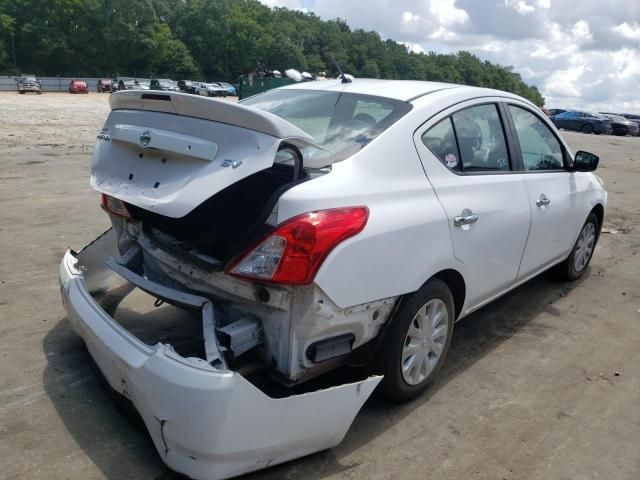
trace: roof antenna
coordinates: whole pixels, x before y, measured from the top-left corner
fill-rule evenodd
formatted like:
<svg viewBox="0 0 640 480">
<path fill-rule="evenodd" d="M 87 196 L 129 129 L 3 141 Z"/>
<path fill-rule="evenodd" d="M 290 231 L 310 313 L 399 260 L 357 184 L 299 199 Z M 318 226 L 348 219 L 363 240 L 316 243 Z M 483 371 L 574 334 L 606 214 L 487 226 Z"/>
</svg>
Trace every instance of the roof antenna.
<svg viewBox="0 0 640 480">
<path fill-rule="evenodd" d="M 341 83 L 351 83 L 352 79 L 346 76 L 342 71 L 340 67 L 334 57 L 333 54 L 329 53 L 328 55 L 330 59 L 339 72 L 339 78 L 341 78 Z"/>
</svg>

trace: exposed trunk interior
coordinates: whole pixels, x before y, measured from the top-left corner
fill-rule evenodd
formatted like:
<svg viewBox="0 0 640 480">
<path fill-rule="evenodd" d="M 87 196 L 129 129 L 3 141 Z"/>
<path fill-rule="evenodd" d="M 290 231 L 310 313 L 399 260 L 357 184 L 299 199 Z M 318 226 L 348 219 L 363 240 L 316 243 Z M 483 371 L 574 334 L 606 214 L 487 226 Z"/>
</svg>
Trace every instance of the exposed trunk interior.
<svg viewBox="0 0 640 480">
<path fill-rule="evenodd" d="M 153 227 L 196 249 L 201 253 L 208 255 L 220 261 L 222 266 L 236 255 L 251 242 L 263 234 L 270 228 L 266 222 L 281 195 L 291 187 L 308 179 L 308 175 L 304 170 L 295 172 L 292 166 L 275 163 L 272 167 L 249 176 L 231 185 L 208 199 L 182 218 L 171 218 L 134 206 L 130 206 L 133 216 L 142 221 L 145 227 Z"/>
</svg>

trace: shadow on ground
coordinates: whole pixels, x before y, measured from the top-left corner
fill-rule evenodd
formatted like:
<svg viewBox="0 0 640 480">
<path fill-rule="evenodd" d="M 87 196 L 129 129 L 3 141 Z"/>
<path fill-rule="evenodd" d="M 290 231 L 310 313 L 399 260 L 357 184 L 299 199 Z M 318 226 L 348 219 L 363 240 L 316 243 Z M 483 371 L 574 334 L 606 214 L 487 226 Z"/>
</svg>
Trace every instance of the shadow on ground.
<svg viewBox="0 0 640 480">
<path fill-rule="evenodd" d="M 400 405 L 391 403 L 374 394 L 359 413 L 341 446 L 252 474 L 249 479 L 317 479 L 347 471 L 353 466 L 341 462 L 341 458 L 365 445 L 418 408 L 429 402 L 434 394 L 461 373 L 515 334 L 543 338 L 547 327 L 533 321 L 543 312 L 557 316 L 561 315 L 551 304 L 580 285 L 581 281 L 568 284 L 556 281 L 551 274 L 545 273 L 469 316 L 457 324 L 446 362 L 432 385 L 422 396 L 411 402 Z M 165 468 L 142 423 L 124 407 L 118 397 L 101 378 L 81 340 L 72 332 L 67 319 L 62 319 L 45 337 L 43 346 L 48 362 L 43 374 L 44 386 L 65 426 L 85 453 L 108 479 L 152 478 L 164 480 L 183 478 Z M 153 313 L 154 317 L 171 314 L 171 309 Z"/>
</svg>

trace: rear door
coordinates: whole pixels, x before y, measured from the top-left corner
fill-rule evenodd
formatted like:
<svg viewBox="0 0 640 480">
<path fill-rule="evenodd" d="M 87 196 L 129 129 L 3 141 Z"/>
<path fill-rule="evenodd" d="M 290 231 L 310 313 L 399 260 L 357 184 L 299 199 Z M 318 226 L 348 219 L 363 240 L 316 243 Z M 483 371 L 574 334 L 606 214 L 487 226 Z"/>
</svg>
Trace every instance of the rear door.
<svg viewBox="0 0 640 480">
<path fill-rule="evenodd" d="M 522 169 L 528 200 L 528 207 L 531 211 L 531 229 L 520 269 L 519 278 L 524 278 L 566 257 L 570 250 L 580 227 L 586 218 L 584 211 L 584 193 L 587 186 L 584 176 L 568 171 L 568 152 L 560 140 L 539 114 L 524 104 L 514 104 L 508 103 L 505 109 L 509 114 L 509 124 L 513 132 L 513 142 L 516 147 L 516 158 Z"/>
<path fill-rule="evenodd" d="M 455 255 L 464 265 L 468 307 L 473 308 L 487 301 L 513 284 L 517 276 L 530 225 L 530 212 L 527 193 L 522 175 L 513 168 L 512 155 L 506 141 L 503 119 L 504 113 L 498 103 L 485 100 L 466 102 L 441 113 L 416 132 L 414 139 L 427 175 L 447 215 Z"/>
</svg>

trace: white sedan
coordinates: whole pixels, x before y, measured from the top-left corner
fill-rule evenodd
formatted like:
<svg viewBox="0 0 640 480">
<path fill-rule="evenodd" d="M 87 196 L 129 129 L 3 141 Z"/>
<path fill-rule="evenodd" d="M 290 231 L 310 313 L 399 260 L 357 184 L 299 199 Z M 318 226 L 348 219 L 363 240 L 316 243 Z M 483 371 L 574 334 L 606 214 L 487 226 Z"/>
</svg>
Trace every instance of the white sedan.
<svg viewBox="0 0 640 480">
<path fill-rule="evenodd" d="M 78 253 L 68 250 L 59 269 L 62 295 L 71 322 L 111 386 L 129 399 L 140 413 L 161 456 L 168 466 L 193 478 L 226 478 L 338 445 L 373 388 L 396 400 L 409 400 L 422 392 L 444 362 L 456 321 L 551 267 L 569 281 L 586 273 L 603 223 L 607 194 L 594 171 L 599 158 L 586 152 L 573 153 L 546 116 L 529 101 L 506 92 L 430 82 L 347 79 L 304 83 L 262 93 L 237 104 L 170 92 L 119 92 L 110 98 L 111 112 L 97 140 L 92 159 L 91 185 L 99 192 L 113 227 Z M 148 320 L 134 328 L 112 312 L 134 287 L 151 295 L 157 305 L 167 301 L 192 315 L 174 315 L 179 332 L 199 322 L 198 349 L 149 340 L 157 322 Z M 370 365 L 371 376 L 318 390 L 327 371 L 346 365 Z"/>
</svg>

